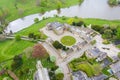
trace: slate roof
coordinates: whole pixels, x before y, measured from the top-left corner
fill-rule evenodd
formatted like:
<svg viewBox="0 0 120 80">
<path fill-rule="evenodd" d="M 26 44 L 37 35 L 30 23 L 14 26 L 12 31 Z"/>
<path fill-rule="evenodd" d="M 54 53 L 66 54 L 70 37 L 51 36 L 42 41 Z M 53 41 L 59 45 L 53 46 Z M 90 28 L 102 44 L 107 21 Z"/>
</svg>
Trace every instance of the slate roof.
<svg viewBox="0 0 120 80">
<path fill-rule="evenodd" d="M 103 80 L 107 78 L 107 76 L 102 74 L 103 75 L 96 76 L 91 79 L 93 80 Z"/>
<path fill-rule="evenodd" d="M 116 73 L 120 71 L 120 61 L 117 62 L 111 65 L 110 66 L 114 74 L 115 73 Z"/>
<path fill-rule="evenodd" d="M 78 72 L 73 72 L 72 74 L 73 76 L 73 80 L 86 80 L 85 75 L 80 71 L 76 71 Z"/>
</svg>

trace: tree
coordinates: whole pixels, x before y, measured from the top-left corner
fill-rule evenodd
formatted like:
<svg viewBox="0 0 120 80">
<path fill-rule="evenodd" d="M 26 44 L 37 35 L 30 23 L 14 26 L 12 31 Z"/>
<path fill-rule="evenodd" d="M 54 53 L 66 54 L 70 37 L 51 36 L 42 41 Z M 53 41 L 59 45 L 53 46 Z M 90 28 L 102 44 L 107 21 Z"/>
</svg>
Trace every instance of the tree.
<svg viewBox="0 0 120 80">
<path fill-rule="evenodd" d="M 60 12 L 60 10 L 62 5 L 60 1 L 57 3 L 57 9 L 58 15 Z"/>
<path fill-rule="evenodd" d="M 0 41 L 4 41 L 6 38 L 7 37 L 3 34 L 0 34 Z"/>
<path fill-rule="evenodd" d="M 16 41 L 20 41 L 21 40 L 21 36 L 20 35 L 16 35 L 15 38 Z"/>
<path fill-rule="evenodd" d="M 56 61 L 56 57 L 54 56 L 50 56 L 50 60 L 51 62 L 55 62 Z"/>
<path fill-rule="evenodd" d="M 46 7 L 47 5 L 48 4 L 44 1 L 42 1 L 40 6 L 42 7 Z"/>
<path fill-rule="evenodd" d="M 74 18 L 69 18 L 71 19 L 68 19 L 67 23 L 71 25 L 74 21 Z"/>
<path fill-rule="evenodd" d="M 40 6 L 41 0 L 36 0 L 36 6 Z"/>
<path fill-rule="evenodd" d="M 45 9 L 43 8 L 41 8 L 40 11 L 43 15 L 45 13 Z"/>
<path fill-rule="evenodd" d="M 64 76 L 64 74 L 62 73 L 58 73 L 60 74 L 56 74 L 56 80 L 63 80 Z"/>
<path fill-rule="evenodd" d="M 32 56 L 35 58 L 41 58 L 48 57 L 47 51 L 46 50 L 41 44 L 38 44 L 33 47 L 33 51 Z"/>
<path fill-rule="evenodd" d="M 118 56 L 120 59 L 120 53 L 119 51 Z"/>
<path fill-rule="evenodd" d="M 59 43 L 59 41 L 55 41 L 54 43 L 53 41 L 53 46 L 57 49 L 61 49 L 62 48 L 62 44 Z"/>
<path fill-rule="evenodd" d="M 11 66 L 12 68 L 12 70 L 14 70 L 21 66 L 22 66 L 23 62 L 22 57 L 20 55 L 16 55 L 15 57 L 14 55 L 13 61 Z"/>
<path fill-rule="evenodd" d="M 85 0 L 77 0 L 79 1 L 79 5 L 81 5 L 81 3 Z"/>
<path fill-rule="evenodd" d="M 24 10 L 21 8 L 19 8 L 18 11 L 19 16 L 22 17 L 23 17 Z"/>
<path fill-rule="evenodd" d="M 119 39 L 120 41 L 120 25 L 118 28 L 117 26 L 117 31 L 116 36 L 117 34 L 117 39 Z"/>
<path fill-rule="evenodd" d="M 36 17 L 34 20 L 35 23 L 38 23 L 39 21 L 38 17 L 37 19 Z"/>
<path fill-rule="evenodd" d="M 104 32 L 105 37 L 109 39 L 112 38 L 112 33 L 113 33 L 111 29 L 106 29 Z"/>
<path fill-rule="evenodd" d="M 33 47 L 29 47 L 25 49 L 24 52 L 27 58 L 31 58 L 32 56 L 33 51 Z"/>
</svg>

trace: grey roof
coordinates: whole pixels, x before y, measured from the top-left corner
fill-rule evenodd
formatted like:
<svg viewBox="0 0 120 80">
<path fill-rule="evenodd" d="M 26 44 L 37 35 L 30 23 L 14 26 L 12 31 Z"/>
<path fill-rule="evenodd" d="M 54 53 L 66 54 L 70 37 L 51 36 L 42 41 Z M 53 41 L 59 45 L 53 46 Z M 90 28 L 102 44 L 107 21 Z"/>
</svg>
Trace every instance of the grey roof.
<svg viewBox="0 0 120 80">
<path fill-rule="evenodd" d="M 94 49 L 89 49 L 88 51 L 93 54 L 94 57 L 98 57 L 100 55 L 101 51 L 97 48 L 92 48 Z"/>
<path fill-rule="evenodd" d="M 103 75 L 96 76 L 91 79 L 93 80 L 103 80 L 107 78 L 107 76 L 102 74 Z"/>
<path fill-rule="evenodd" d="M 84 75 L 81 71 L 76 71 L 78 72 L 74 72 L 72 73 L 73 77 L 73 80 L 86 80 L 86 79 Z"/>
<path fill-rule="evenodd" d="M 110 66 L 114 74 L 115 73 L 116 73 L 120 71 L 120 61 L 117 62 L 111 65 Z"/>
<path fill-rule="evenodd" d="M 116 73 L 115 76 L 119 79 L 120 79 L 120 71 Z"/>
<path fill-rule="evenodd" d="M 50 23 L 50 26 L 48 27 L 53 27 L 55 29 L 59 28 L 63 26 L 64 26 L 64 25 L 58 22 L 54 22 Z"/>
</svg>

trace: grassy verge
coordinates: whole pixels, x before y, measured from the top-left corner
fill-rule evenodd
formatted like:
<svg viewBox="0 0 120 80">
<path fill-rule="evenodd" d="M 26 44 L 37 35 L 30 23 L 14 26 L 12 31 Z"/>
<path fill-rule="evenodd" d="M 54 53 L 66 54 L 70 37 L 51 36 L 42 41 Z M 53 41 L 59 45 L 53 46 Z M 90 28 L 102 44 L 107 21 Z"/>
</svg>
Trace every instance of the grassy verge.
<svg viewBox="0 0 120 80">
<path fill-rule="evenodd" d="M 20 41 L 10 40 L 6 40 L 1 42 L 0 43 L 0 62 L 13 57 L 15 55 L 19 54 L 26 48 L 30 46 L 33 46 L 35 44 L 32 42 L 22 40 Z"/>
<path fill-rule="evenodd" d="M 56 9 L 59 7 L 57 6 L 63 7 L 67 7 L 78 4 L 82 3 L 83 0 L 80 1 L 76 0 L 58 0 L 60 1 L 56 0 L 0 0 L 0 5 L 1 11 L 0 9 L 0 14 L 2 14 L 4 10 L 4 13 L 7 13 L 6 19 L 9 21 L 11 21 L 21 17 L 36 13 L 39 13 L 51 10 Z"/>
</svg>

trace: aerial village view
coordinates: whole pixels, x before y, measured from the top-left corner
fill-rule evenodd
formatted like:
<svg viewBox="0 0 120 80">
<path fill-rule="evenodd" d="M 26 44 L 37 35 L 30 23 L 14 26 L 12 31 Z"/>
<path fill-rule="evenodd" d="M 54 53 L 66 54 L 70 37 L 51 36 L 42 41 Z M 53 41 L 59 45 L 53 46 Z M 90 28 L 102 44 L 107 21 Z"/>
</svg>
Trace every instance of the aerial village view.
<svg viewBox="0 0 120 80">
<path fill-rule="evenodd" d="M 120 0 L 0 0 L 0 80 L 120 80 Z"/>
</svg>

